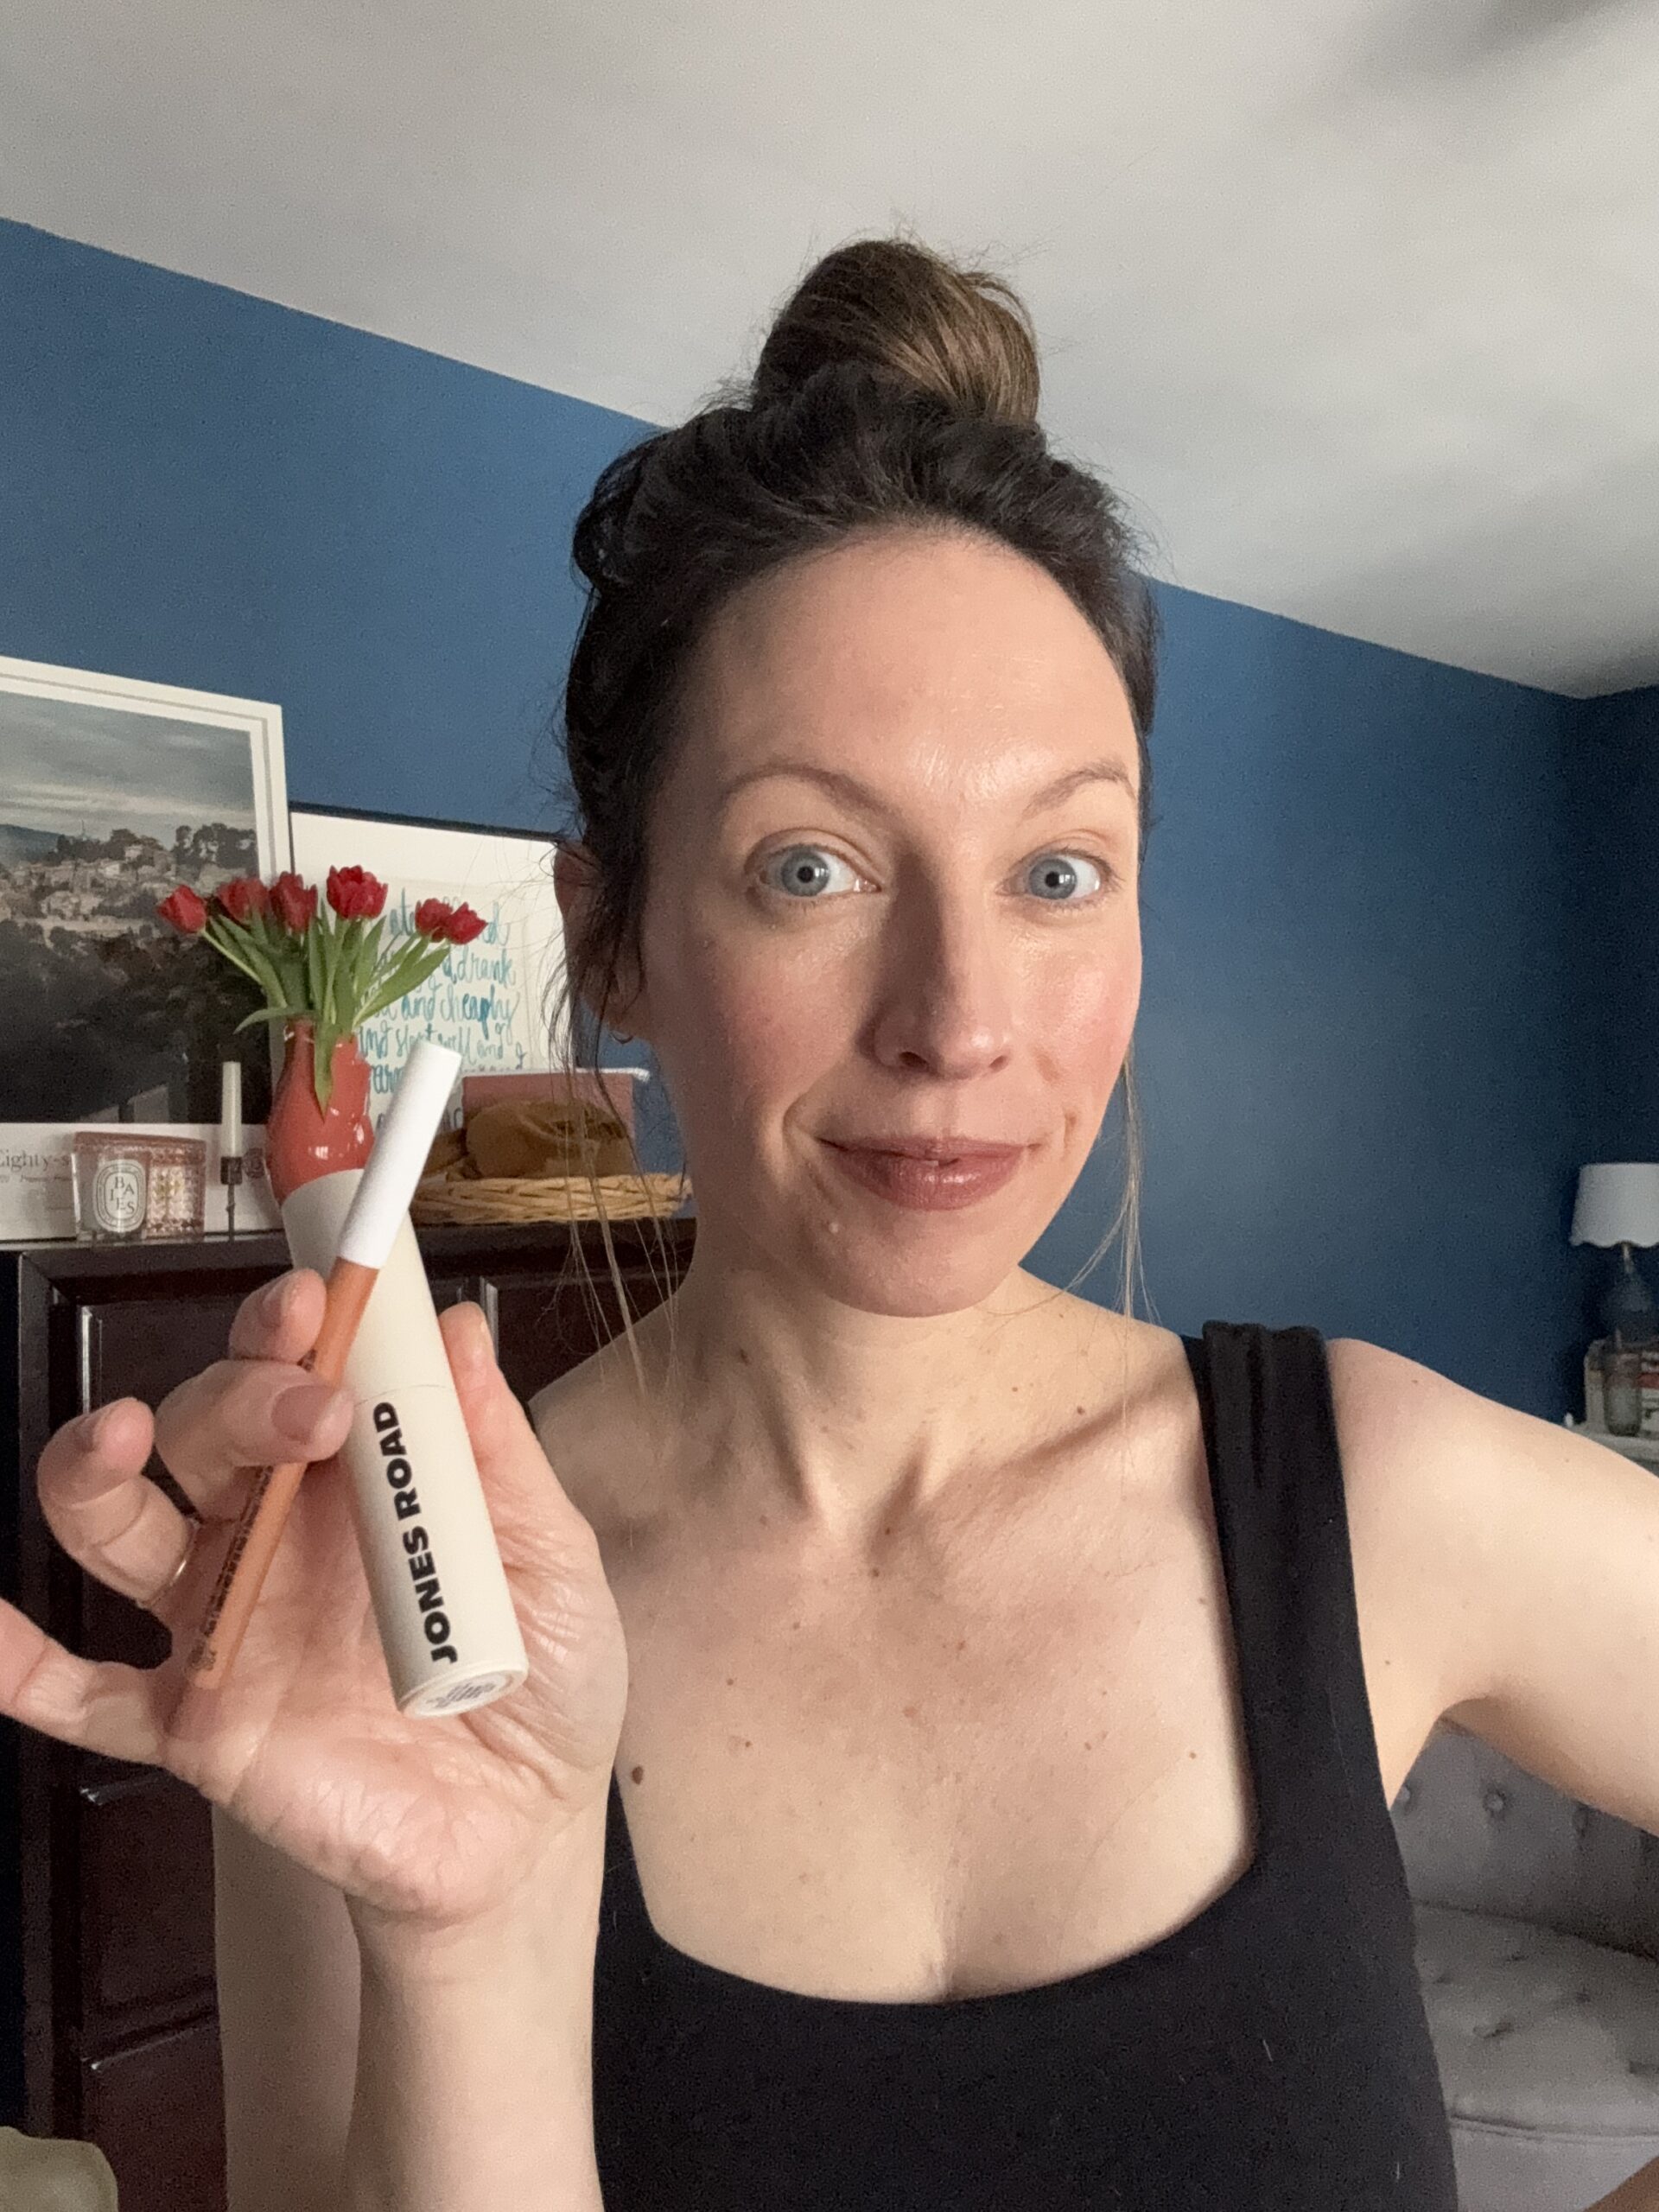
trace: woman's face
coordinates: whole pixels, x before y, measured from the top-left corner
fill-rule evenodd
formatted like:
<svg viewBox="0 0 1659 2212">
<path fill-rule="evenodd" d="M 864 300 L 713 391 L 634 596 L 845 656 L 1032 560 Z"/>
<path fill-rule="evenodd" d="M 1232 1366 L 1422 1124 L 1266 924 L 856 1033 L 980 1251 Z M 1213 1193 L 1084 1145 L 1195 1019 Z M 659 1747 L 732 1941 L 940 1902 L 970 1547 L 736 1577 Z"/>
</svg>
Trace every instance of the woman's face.
<svg viewBox="0 0 1659 2212">
<path fill-rule="evenodd" d="M 648 826 L 652 874 L 642 930 L 643 988 L 620 1021 L 653 1045 L 671 1095 L 697 1199 L 700 1248 L 868 1312 L 922 1316 L 981 1301 L 1017 1266 L 1062 1205 L 1096 1137 L 1132 1033 L 1141 977 L 1137 874 L 1137 749 L 1128 697 L 1099 638 L 1046 572 L 1006 548 L 967 536 L 889 531 L 804 558 L 741 592 L 722 611 L 698 652 L 677 749 Z M 1011 1174 L 963 1205 L 923 1205 L 845 1150 L 896 1137 L 961 1138 L 1020 1147 Z"/>
</svg>

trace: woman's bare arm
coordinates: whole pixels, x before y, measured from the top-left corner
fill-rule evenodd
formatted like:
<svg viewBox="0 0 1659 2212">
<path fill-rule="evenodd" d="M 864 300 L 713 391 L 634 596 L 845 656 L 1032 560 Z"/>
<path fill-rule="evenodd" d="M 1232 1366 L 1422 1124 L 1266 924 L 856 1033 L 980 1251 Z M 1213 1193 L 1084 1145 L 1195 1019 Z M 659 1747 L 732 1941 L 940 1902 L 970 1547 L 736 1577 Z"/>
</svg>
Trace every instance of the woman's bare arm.
<svg viewBox="0 0 1659 2212">
<path fill-rule="evenodd" d="M 353 1910 L 344 1895 L 213 1809 L 219 2036 L 224 2069 L 229 2212 L 602 2212 L 592 2139 L 591 2054 L 592 1990 L 603 1848 L 602 1810 L 549 1848 L 518 1904 L 490 1920 L 442 1935 L 401 1930 Z"/>
<path fill-rule="evenodd" d="M 592 2133 L 593 1980 L 603 1861 L 603 1805 L 541 1859 L 533 1884 L 492 1919 L 440 1935 L 377 1923 L 354 1910 L 361 1961 L 361 2002 L 356 2080 L 339 2205 L 350 2212 L 603 2212 Z"/>
<path fill-rule="evenodd" d="M 357 2049 L 359 1967 L 358 1940 L 342 1891 L 253 1835 L 216 1806 L 213 1816 L 219 2030 L 223 2070 L 228 2212 L 338 2212 L 340 2169 L 353 2107 Z"/>
</svg>

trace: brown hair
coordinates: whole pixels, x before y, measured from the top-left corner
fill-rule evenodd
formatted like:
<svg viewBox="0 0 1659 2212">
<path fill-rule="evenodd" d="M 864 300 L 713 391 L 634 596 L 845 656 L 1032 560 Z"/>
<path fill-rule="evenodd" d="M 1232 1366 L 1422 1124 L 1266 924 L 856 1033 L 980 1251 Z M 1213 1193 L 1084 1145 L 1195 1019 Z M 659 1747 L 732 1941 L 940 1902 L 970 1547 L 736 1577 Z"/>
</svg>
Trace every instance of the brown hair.
<svg viewBox="0 0 1659 2212">
<path fill-rule="evenodd" d="M 1140 857 L 1152 822 L 1148 736 L 1154 712 L 1159 620 L 1150 592 L 1130 563 L 1139 546 L 1116 494 L 1092 473 L 1053 452 L 1037 421 L 1040 377 L 1034 334 L 1025 306 L 1003 280 L 898 236 L 861 239 L 828 252 L 803 278 L 775 318 L 750 378 L 730 380 L 690 420 L 648 436 L 606 466 L 574 529 L 573 560 L 589 588 L 567 677 L 562 734 L 576 810 L 559 842 L 585 844 L 594 859 L 591 918 L 582 943 L 569 944 L 558 1016 L 569 1020 L 573 1067 L 590 1068 L 625 966 L 637 975 L 648 879 L 647 819 L 671 752 L 681 690 L 706 625 L 728 595 L 794 557 L 868 532 L 900 528 L 981 533 L 1027 556 L 1057 582 L 1095 629 L 1124 682 L 1140 753 Z M 1141 1141 L 1131 1043 L 1123 1065 L 1127 1160 L 1119 1215 L 1067 1290 L 1090 1273 L 1125 1230 L 1122 1313 L 1132 1314 L 1132 1269 L 1138 1269 Z M 630 1344 L 632 1321 L 607 1227 L 605 1244 Z"/>
</svg>

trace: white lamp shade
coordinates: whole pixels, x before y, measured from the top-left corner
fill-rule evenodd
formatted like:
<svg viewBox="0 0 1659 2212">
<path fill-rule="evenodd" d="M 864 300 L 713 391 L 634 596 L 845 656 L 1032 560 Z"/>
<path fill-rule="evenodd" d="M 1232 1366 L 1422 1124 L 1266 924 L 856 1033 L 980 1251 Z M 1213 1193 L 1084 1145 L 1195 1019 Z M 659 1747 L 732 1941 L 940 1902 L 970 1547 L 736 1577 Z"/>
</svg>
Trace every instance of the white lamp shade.
<svg viewBox="0 0 1659 2212">
<path fill-rule="evenodd" d="M 1625 1243 L 1643 1247 L 1659 1244 L 1659 1163 L 1593 1163 L 1580 1167 L 1570 1243 L 1611 1247 Z"/>
</svg>

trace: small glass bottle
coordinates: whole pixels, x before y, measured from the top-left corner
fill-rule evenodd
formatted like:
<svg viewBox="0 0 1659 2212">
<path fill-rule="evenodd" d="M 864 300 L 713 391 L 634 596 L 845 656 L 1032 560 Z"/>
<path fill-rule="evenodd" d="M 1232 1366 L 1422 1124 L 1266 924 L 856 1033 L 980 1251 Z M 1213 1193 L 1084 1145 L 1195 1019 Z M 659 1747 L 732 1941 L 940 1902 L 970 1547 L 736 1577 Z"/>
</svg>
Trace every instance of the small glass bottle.
<svg viewBox="0 0 1659 2212">
<path fill-rule="evenodd" d="M 1617 1436 L 1635 1436 L 1640 1433 L 1642 1420 L 1642 1351 L 1637 1346 L 1625 1344 L 1617 1335 L 1605 1354 L 1605 1405 L 1607 1432 Z"/>
<path fill-rule="evenodd" d="M 1593 1432 L 1605 1432 L 1605 1360 L 1611 1339 L 1599 1337 L 1587 1346 L 1584 1359 L 1585 1427 Z"/>
</svg>

